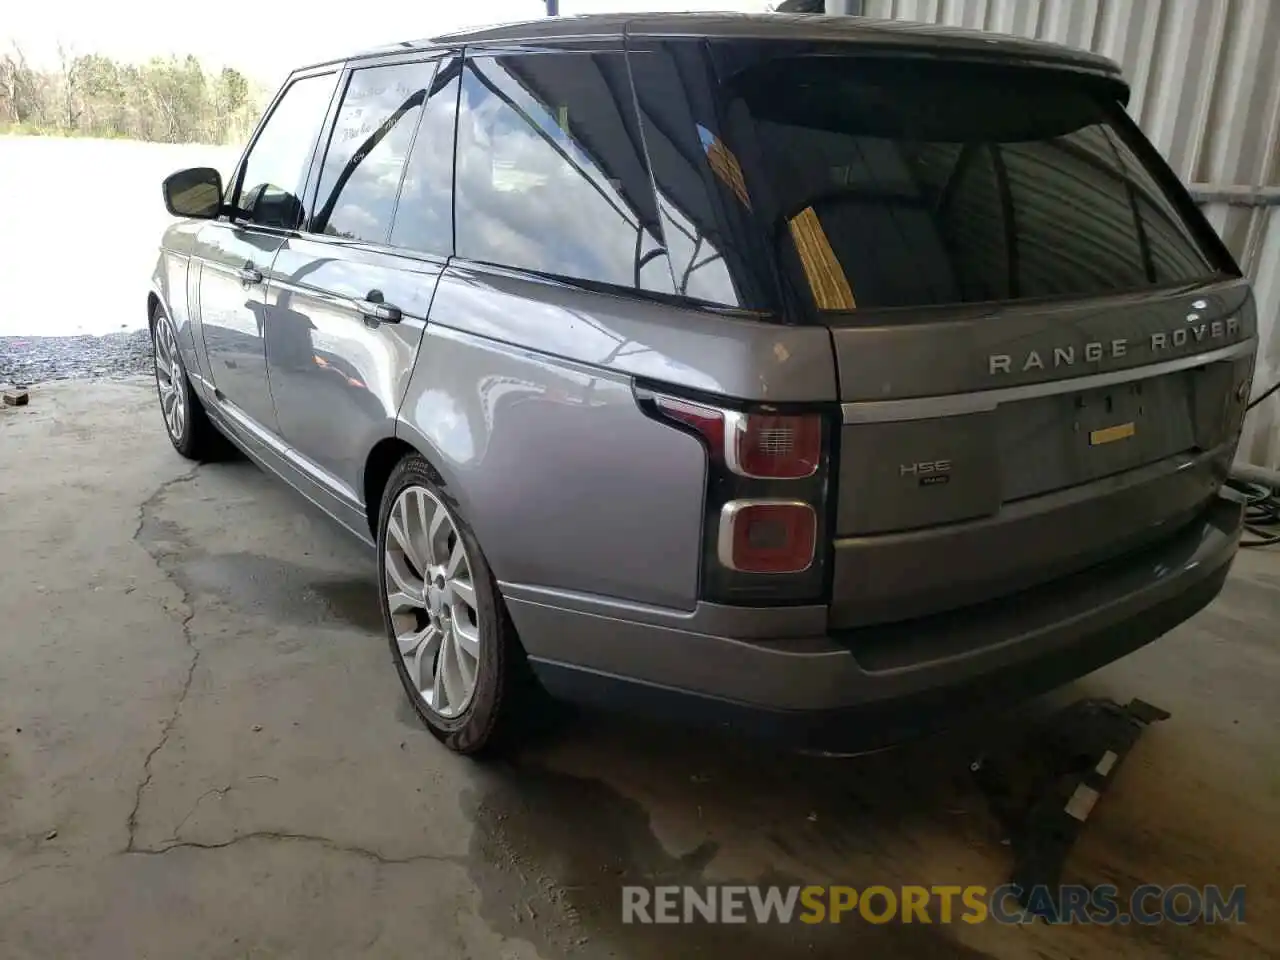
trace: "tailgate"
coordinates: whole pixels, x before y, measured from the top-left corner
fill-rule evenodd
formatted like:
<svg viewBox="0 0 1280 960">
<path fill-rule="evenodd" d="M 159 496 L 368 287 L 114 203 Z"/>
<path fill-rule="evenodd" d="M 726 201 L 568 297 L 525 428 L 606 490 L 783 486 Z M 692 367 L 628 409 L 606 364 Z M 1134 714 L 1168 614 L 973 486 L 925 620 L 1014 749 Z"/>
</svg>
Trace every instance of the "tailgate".
<svg viewBox="0 0 1280 960">
<path fill-rule="evenodd" d="M 1137 547 L 1194 516 L 1224 477 L 1242 421 L 1255 350 L 1253 302 L 1242 281 L 1212 287 L 1048 307 L 1012 306 L 995 314 L 956 313 L 922 322 L 835 328 L 832 332 L 841 384 L 843 421 L 838 481 L 832 626 L 837 627 L 923 615 L 1031 586 Z"/>
<path fill-rule="evenodd" d="M 834 526 L 832 626 L 911 618 L 1014 591 L 1071 572 L 1161 536 L 1202 508 L 1223 478 L 1239 433 L 1255 350 L 1254 304 L 1240 270 L 1174 174 L 1126 113 L 1117 79 L 1043 64 L 872 56 L 826 48 L 777 50 L 768 58 L 739 57 L 726 86 L 727 112 L 752 133 L 743 170 L 787 289 L 796 291 L 803 317 L 831 330 L 842 409 Z"/>
</svg>

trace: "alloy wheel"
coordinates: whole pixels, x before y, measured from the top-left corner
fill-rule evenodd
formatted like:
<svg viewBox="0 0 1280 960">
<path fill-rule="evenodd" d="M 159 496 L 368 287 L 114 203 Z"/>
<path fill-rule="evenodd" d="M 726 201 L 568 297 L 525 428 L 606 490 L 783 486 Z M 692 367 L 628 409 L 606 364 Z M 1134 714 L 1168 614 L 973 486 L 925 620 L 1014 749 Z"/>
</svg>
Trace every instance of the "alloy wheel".
<svg viewBox="0 0 1280 960">
<path fill-rule="evenodd" d="M 451 515 L 437 496 L 425 487 L 413 485 L 399 493 L 386 523 L 384 587 L 398 648 L 409 678 L 428 708 L 443 718 L 455 718 L 467 708 L 475 693 L 481 653 L 479 618 L 470 558 Z"/>
<path fill-rule="evenodd" d="M 155 325 L 154 344 L 155 372 L 162 411 L 168 431 L 175 441 L 181 440 L 186 424 L 185 376 L 173 328 L 167 318 L 161 317 Z"/>
</svg>

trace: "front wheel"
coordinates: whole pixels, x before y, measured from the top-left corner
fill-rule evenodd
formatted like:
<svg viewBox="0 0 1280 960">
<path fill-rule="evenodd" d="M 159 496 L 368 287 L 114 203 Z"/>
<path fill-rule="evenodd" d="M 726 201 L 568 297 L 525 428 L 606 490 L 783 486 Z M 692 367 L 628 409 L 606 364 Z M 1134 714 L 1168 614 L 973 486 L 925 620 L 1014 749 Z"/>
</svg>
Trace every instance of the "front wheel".
<svg viewBox="0 0 1280 960">
<path fill-rule="evenodd" d="M 495 735 L 512 710 L 513 673 L 517 668 L 517 642 L 501 604 L 491 573 L 476 538 L 421 456 L 409 455 L 396 467 L 387 485 L 379 515 L 378 544 L 381 608 L 397 672 L 411 703 L 433 734 L 451 750 L 463 754 L 477 754 L 495 742 Z"/>
<path fill-rule="evenodd" d="M 152 334 L 155 377 L 159 402 L 167 434 L 174 448 L 186 458 L 199 461 L 217 459 L 225 453 L 226 443 L 208 418 L 190 383 L 178 344 L 178 336 L 172 320 L 157 306 L 152 318 Z"/>
</svg>

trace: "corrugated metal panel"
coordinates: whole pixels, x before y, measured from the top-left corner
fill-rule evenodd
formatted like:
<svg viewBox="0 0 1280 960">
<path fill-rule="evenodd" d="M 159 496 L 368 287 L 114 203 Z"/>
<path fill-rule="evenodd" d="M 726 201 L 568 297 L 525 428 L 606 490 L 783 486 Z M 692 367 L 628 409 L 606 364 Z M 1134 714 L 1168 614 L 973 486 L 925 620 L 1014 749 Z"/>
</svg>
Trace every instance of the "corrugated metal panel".
<svg viewBox="0 0 1280 960">
<path fill-rule="evenodd" d="M 861 5 L 866 16 L 976 28 L 1053 41 L 1100 52 L 1120 62 L 1133 89 L 1129 110 L 1182 178 L 1202 200 L 1208 217 L 1254 282 L 1261 328 L 1261 344 L 1254 394 L 1280 379 L 1280 61 L 1280 3 L 1273 0 L 867 0 Z M 1254 463 L 1280 469 L 1280 398 L 1279 394 L 1250 414 L 1240 456 Z"/>
</svg>

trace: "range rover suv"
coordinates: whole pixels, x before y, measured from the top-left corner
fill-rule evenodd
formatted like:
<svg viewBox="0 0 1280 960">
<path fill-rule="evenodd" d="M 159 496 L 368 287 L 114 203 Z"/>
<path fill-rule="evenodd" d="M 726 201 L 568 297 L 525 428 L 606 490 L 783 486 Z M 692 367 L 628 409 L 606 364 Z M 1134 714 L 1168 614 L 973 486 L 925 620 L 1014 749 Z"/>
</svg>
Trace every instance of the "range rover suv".
<svg viewBox="0 0 1280 960">
<path fill-rule="evenodd" d="M 295 71 L 274 100 L 227 184 L 214 169 L 182 170 L 164 183 L 167 208 L 181 219 L 166 231 L 148 300 L 163 421 L 178 452 L 203 459 L 223 436 L 376 548 L 384 622 L 395 669 L 424 722 L 453 750 L 477 752 L 518 712 L 528 690 L 775 736 L 806 750 L 848 751 L 907 738 L 959 716 L 1033 696 L 1139 648 L 1190 616 L 1217 595 L 1235 555 L 1242 511 L 1219 493 L 1237 444 L 1256 351 L 1255 304 L 1239 269 L 1170 170 L 1124 112 L 1128 89 L 1111 60 L 1044 43 L 848 18 L 652 15 L 551 19 L 407 43 Z"/>
</svg>

